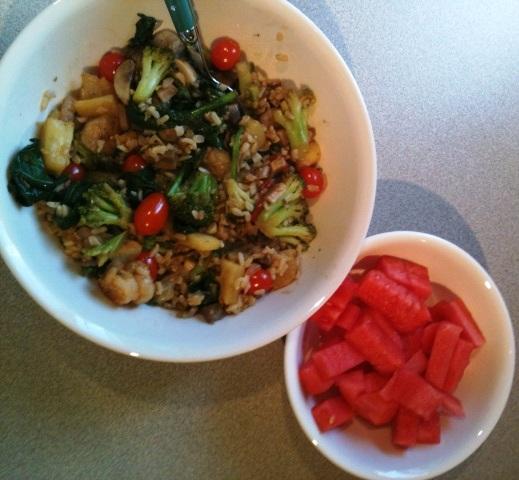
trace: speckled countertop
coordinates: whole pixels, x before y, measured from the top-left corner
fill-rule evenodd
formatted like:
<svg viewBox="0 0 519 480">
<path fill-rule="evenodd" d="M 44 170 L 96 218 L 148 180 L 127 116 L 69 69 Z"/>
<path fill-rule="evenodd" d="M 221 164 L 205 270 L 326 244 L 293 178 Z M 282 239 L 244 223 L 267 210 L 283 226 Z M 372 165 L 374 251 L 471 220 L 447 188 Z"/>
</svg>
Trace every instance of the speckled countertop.
<svg viewBox="0 0 519 480">
<path fill-rule="evenodd" d="M 124 357 L 96 346 L 70 332 L 39 308 L 0 262 L 0 283 L 3 302 L 0 315 L 0 478 L 5 479 L 226 479 L 345 479 L 349 478 L 320 455 L 301 431 L 289 407 L 283 381 L 283 345 L 282 340 L 240 358 L 200 365 L 157 364 Z M 292 1 L 320 26 L 346 59 L 362 91 L 373 122 L 379 160 L 379 182 L 376 206 L 370 234 L 404 228 L 437 234 L 468 250 L 493 276 L 505 297 L 517 330 L 519 319 L 519 2 L 515 0 L 347 0 Z M 517 382 L 503 416 L 488 440 L 471 458 L 442 479 L 513 480 L 519 475 L 519 386 Z M 19 32 L 50 0 L 0 0 L 0 56 Z"/>
</svg>

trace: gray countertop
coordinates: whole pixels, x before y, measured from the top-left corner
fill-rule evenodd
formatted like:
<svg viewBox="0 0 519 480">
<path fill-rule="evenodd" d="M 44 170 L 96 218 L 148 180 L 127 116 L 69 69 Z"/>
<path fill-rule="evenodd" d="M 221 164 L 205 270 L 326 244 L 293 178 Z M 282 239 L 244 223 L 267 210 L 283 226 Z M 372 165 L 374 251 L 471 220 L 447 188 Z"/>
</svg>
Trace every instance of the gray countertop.
<svg viewBox="0 0 519 480">
<path fill-rule="evenodd" d="M 283 379 L 283 341 L 279 341 L 238 358 L 206 364 L 185 365 L 159 364 L 132 359 L 107 351 L 71 333 L 41 310 L 16 282 L 4 265 L 0 262 L 0 280 L 3 301 L 0 328 L 0 479 L 92 479 L 96 478 L 159 479 L 345 479 L 350 478 L 322 457 L 305 437 L 288 405 Z M 347 0 L 292 1 L 320 26 L 346 59 L 364 95 L 373 124 L 379 159 L 379 180 L 376 206 L 370 233 L 406 229 L 429 232 L 453 241 L 474 256 L 491 274 L 504 295 L 516 328 L 519 320 L 519 2 L 515 0 Z M 519 387 L 516 382 L 504 415 L 486 442 L 472 457 L 442 479 L 512 480 L 519 477 Z M 19 32 L 50 0 L 0 0 L 0 56 Z"/>
</svg>

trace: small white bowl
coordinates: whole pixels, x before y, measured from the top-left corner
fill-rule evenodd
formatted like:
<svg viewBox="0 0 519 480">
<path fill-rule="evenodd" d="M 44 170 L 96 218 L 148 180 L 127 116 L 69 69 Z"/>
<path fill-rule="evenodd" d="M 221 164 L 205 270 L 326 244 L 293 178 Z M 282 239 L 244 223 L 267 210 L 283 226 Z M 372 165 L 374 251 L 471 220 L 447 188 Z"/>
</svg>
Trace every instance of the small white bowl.
<svg viewBox="0 0 519 480">
<path fill-rule="evenodd" d="M 7 264 L 18 280 L 39 304 L 66 326 L 95 342 L 117 351 L 137 357 L 166 361 L 188 362 L 224 358 L 252 350 L 280 338 L 299 324 L 328 298 L 340 283 L 343 272 L 352 266 L 369 226 L 374 202 L 376 183 L 376 163 L 374 142 L 369 117 L 357 85 L 340 55 L 319 29 L 305 16 L 285 0 L 196 0 L 206 43 L 225 34 L 238 40 L 250 59 L 267 71 L 270 77 L 290 79 L 314 88 L 318 103 L 311 122 L 316 128 L 323 155 L 322 165 L 328 177 L 327 190 L 312 209 L 319 235 L 304 256 L 301 277 L 289 287 L 265 297 L 252 308 L 235 317 L 227 317 L 211 326 L 196 319 L 178 319 L 172 312 L 148 306 L 131 309 L 111 307 L 93 294 L 93 284 L 68 267 L 64 256 L 42 229 L 32 209 L 20 209 L 9 194 L 5 185 L 8 160 L 35 135 L 36 126 L 48 113 L 39 111 L 42 94 L 49 89 L 56 94 L 49 110 L 72 89 L 79 87 L 80 75 L 85 66 L 95 65 L 106 51 L 113 47 L 125 45 L 133 33 L 138 11 L 163 19 L 165 26 L 172 26 L 163 0 L 73 0 L 54 2 L 23 31 L 0 63 L 0 125 L 3 131 L 0 146 L 0 168 L 3 185 L 0 189 L 0 250 Z M 288 62 L 276 59 L 277 53 L 288 54 Z"/>
<path fill-rule="evenodd" d="M 431 235 L 413 232 L 390 232 L 367 238 L 357 260 L 373 255 L 387 254 L 411 260 L 428 267 L 432 282 L 447 288 L 465 302 L 486 338 L 486 343 L 475 352 L 455 395 L 460 398 L 465 409 L 466 417 L 462 419 L 442 417 L 442 440 L 439 445 L 429 446 L 424 445 L 404 450 L 393 447 L 390 440 L 390 428 L 372 429 L 357 420 L 343 430 L 338 429 L 322 434 L 318 429 L 311 414 L 311 409 L 315 402 L 302 391 L 298 377 L 298 369 L 302 359 L 302 341 L 306 323 L 289 334 L 285 349 L 285 378 L 290 402 L 297 418 L 307 436 L 320 452 L 339 467 L 362 478 L 373 480 L 392 479 L 421 480 L 435 477 L 453 468 L 472 454 L 486 439 L 502 414 L 511 389 L 515 363 L 515 346 L 512 325 L 505 303 L 497 287 L 490 276 L 470 255 L 450 242 Z M 433 293 L 440 299 L 445 289 L 433 285 Z"/>
</svg>

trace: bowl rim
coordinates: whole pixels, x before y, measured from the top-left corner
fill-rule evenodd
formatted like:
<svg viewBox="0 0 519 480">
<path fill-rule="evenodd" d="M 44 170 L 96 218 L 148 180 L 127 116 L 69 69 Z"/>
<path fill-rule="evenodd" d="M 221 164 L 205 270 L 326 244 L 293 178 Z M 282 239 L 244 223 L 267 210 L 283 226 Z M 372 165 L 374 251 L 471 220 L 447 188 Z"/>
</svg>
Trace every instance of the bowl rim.
<svg viewBox="0 0 519 480">
<path fill-rule="evenodd" d="M 81 336 L 99 345 L 120 353 L 150 360 L 168 362 L 187 362 L 210 361 L 231 357 L 257 349 L 284 336 L 301 321 L 297 318 L 269 335 L 259 335 L 255 341 L 242 342 L 239 347 L 232 347 L 221 349 L 212 354 L 204 354 L 169 353 L 162 351 L 155 351 L 151 348 L 143 348 L 137 353 L 131 352 L 122 339 L 107 338 L 104 333 L 68 319 L 63 310 L 53 299 L 49 299 L 42 291 L 32 285 L 35 278 L 32 271 L 20 260 L 19 253 L 4 227 L 4 222 L 0 217 L 0 252 L 6 265 L 18 282 L 43 309 L 62 324 Z M 349 68 L 336 48 L 320 29 L 302 12 L 286 0 L 265 0 L 270 4 L 298 19 L 305 27 L 310 29 L 322 45 L 326 47 L 349 82 L 349 87 L 355 99 L 360 114 L 359 121 L 365 133 L 362 141 L 370 162 L 365 178 L 370 181 L 362 196 L 365 207 L 363 215 L 365 219 L 359 225 L 360 239 L 365 238 L 371 221 L 375 201 L 377 181 L 377 160 L 375 143 L 371 121 L 361 92 Z M 67 16 L 82 8 L 90 0 L 65 1 L 54 2 L 41 11 L 19 34 L 0 60 L 0 84 L 10 70 L 10 65 L 17 61 L 17 52 L 24 48 L 28 41 L 46 31 L 49 24 Z M 336 275 L 328 280 L 329 293 L 313 306 L 308 313 L 308 317 L 330 296 L 340 283 L 341 279 L 336 271 Z M 339 255 L 339 261 L 344 261 L 344 255 Z M 361 239 L 357 248 L 363 243 Z"/>
<path fill-rule="evenodd" d="M 366 238 L 363 244 L 357 260 L 361 259 L 366 251 L 389 242 L 394 243 L 401 239 L 407 240 L 411 239 L 424 242 L 430 242 L 445 248 L 458 255 L 482 275 L 484 275 L 491 286 L 502 313 L 503 323 L 509 341 L 506 346 L 508 351 L 505 376 L 505 384 L 500 395 L 487 418 L 485 431 L 474 440 L 459 447 L 461 453 L 448 462 L 444 463 L 439 462 L 436 467 L 425 473 L 418 473 L 414 475 L 406 473 L 405 478 L 411 480 L 425 480 L 434 478 L 447 472 L 459 465 L 469 457 L 483 444 L 495 427 L 502 415 L 510 396 L 514 378 L 516 352 L 513 326 L 507 306 L 501 293 L 491 276 L 470 254 L 452 242 L 434 235 L 415 231 L 391 231 L 373 235 Z M 322 435 L 313 424 L 312 418 L 308 418 L 307 406 L 299 400 L 306 395 L 301 391 L 296 360 L 300 348 L 307 322 L 304 322 L 288 334 L 285 345 L 284 354 L 284 367 L 285 385 L 291 407 L 300 426 L 311 443 L 329 460 L 338 467 L 361 478 L 372 480 L 389 480 L 389 478 L 404 478 L 384 475 L 370 472 L 348 465 L 344 457 L 335 456 L 324 447 L 322 443 L 315 438 L 315 431 L 318 436 Z"/>
</svg>

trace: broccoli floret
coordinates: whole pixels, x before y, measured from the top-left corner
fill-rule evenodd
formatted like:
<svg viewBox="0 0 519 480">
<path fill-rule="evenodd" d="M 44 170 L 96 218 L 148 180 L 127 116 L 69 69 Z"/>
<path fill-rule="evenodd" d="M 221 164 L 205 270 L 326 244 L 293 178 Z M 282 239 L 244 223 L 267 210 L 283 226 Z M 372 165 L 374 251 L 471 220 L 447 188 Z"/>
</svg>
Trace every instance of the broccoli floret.
<svg viewBox="0 0 519 480">
<path fill-rule="evenodd" d="M 253 76 L 253 69 L 254 67 L 252 63 L 243 60 L 236 65 L 236 72 L 238 77 L 241 100 L 246 107 L 252 108 L 256 108 L 260 95 L 261 90 L 259 82 Z"/>
<path fill-rule="evenodd" d="M 125 229 L 130 222 L 132 211 L 125 201 L 121 193 L 117 192 L 107 183 L 100 183 L 92 186 L 83 195 L 85 202 L 79 209 L 81 219 L 79 223 L 95 228 L 105 225 L 113 225 Z"/>
<path fill-rule="evenodd" d="M 315 96 L 311 90 L 305 89 L 299 95 L 293 91 L 289 92 L 287 101 L 288 109 L 285 113 L 280 109 L 273 111 L 273 117 L 276 122 L 285 129 L 291 147 L 293 151 L 297 152 L 297 159 L 303 159 L 310 150 L 310 142 L 308 126 L 308 107 L 315 102 Z"/>
<path fill-rule="evenodd" d="M 230 214 L 235 215 L 237 211 L 242 212 L 246 211 L 251 212 L 254 210 L 254 203 L 248 193 L 241 188 L 237 180 L 238 176 L 240 151 L 244 129 L 242 126 L 234 135 L 231 141 L 232 147 L 231 170 L 231 178 L 225 179 L 225 187 L 227 195 L 227 209 Z"/>
<path fill-rule="evenodd" d="M 214 220 L 217 197 L 218 185 L 216 180 L 209 172 L 197 170 L 186 182 L 184 169 L 179 175 L 168 194 L 172 208 L 172 213 L 176 227 L 183 231 L 188 232 L 194 231 L 211 224 Z"/>
<path fill-rule="evenodd" d="M 142 75 L 136 90 L 133 96 L 133 101 L 138 104 L 144 102 L 153 95 L 155 90 L 164 78 L 174 62 L 174 56 L 172 52 L 166 49 L 148 46 L 144 48 L 142 62 Z"/>
<path fill-rule="evenodd" d="M 126 232 L 122 232 L 100 245 L 92 247 L 84 252 L 85 256 L 92 257 L 97 257 L 97 262 L 98 268 L 102 266 L 110 259 L 111 255 L 117 251 L 122 244 L 126 236 Z"/>
<path fill-rule="evenodd" d="M 307 213 L 307 208 L 306 204 L 302 198 L 302 192 L 304 185 L 302 179 L 295 175 L 291 175 L 281 184 L 276 187 L 274 191 L 271 203 L 267 205 L 257 219 L 256 224 L 262 233 L 270 238 L 277 238 L 287 243 L 294 244 L 309 244 L 315 237 L 316 233 L 315 226 L 305 223 L 305 217 Z"/>
</svg>

